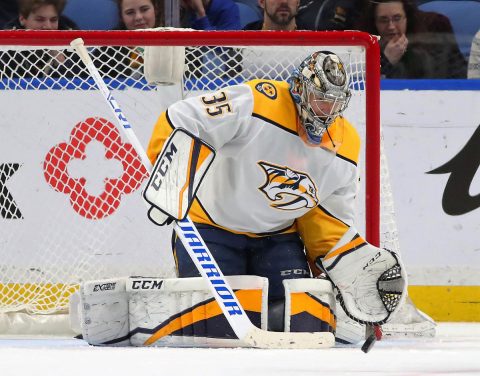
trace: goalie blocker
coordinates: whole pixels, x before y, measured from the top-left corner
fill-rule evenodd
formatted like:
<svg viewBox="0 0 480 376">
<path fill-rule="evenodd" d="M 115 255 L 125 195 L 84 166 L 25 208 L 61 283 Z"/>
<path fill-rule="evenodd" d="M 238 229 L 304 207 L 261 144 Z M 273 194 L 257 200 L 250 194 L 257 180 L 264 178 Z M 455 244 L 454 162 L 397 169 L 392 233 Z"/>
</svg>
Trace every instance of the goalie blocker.
<svg viewBox="0 0 480 376">
<path fill-rule="evenodd" d="M 156 224 L 161 225 L 167 224 L 174 220 L 181 220 L 185 218 L 191 205 L 202 180 L 215 157 L 215 150 L 202 140 L 181 128 L 176 128 L 163 147 L 161 154 L 157 159 L 142 197 L 152 206 L 148 212 L 149 219 Z"/>
<path fill-rule="evenodd" d="M 72 296 L 70 310 L 72 328 L 82 334 L 84 340 L 94 345 L 129 346 L 235 347 L 248 345 L 237 338 L 217 303 L 213 298 L 205 280 L 199 277 L 165 279 L 132 277 L 126 278 L 85 282 L 78 292 Z M 326 335 L 335 331 L 335 301 L 330 281 L 319 279 L 284 280 L 286 294 L 285 315 L 285 332 L 322 332 Z M 252 322 L 261 329 L 266 329 L 267 323 L 268 279 L 255 276 L 228 276 L 228 280 Z"/>
</svg>

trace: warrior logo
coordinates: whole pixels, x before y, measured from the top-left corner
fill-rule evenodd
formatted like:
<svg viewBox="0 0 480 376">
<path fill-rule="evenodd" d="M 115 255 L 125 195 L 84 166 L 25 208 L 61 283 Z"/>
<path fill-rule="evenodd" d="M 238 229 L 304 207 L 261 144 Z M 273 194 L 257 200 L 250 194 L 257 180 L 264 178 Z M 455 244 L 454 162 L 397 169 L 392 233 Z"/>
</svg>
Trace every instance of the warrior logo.
<svg viewBox="0 0 480 376">
<path fill-rule="evenodd" d="M 304 208 L 313 208 L 319 203 L 316 194 L 317 190 L 311 178 L 305 173 L 295 171 L 287 167 L 278 166 L 263 162 L 258 162 L 259 166 L 262 168 L 266 175 L 266 182 L 259 188 L 270 200 L 275 202 L 270 205 L 276 209 L 287 210 L 294 210 Z"/>
</svg>

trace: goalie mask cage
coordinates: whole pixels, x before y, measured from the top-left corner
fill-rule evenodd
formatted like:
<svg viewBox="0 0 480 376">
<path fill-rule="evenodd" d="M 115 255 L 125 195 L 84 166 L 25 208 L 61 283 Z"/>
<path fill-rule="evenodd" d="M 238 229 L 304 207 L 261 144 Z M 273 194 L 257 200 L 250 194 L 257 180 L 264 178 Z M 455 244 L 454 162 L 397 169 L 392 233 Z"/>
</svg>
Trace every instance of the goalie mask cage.
<svg viewBox="0 0 480 376">
<path fill-rule="evenodd" d="M 350 75 L 353 96 L 345 116 L 358 128 L 363 140 L 360 168 L 362 173 L 358 212 L 360 227 L 370 242 L 396 249 L 396 236 L 386 163 L 381 162 L 379 87 L 379 47 L 375 37 L 359 32 L 217 32 L 162 30 L 158 31 L 68 31 L 58 32 L 26 31 L 0 31 L 0 133 L 0 334 L 28 333 L 49 335 L 70 333 L 68 322 L 68 299 L 82 281 L 120 276 L 174 276 L 174 265 L 170 249 L 170 229 L 156 227 L 147 220 L 145 207 L 141 198 L 141 189 L 147 175 L 136 153 L 116 125 L 115 120 L 86 69 L 69 45 L 74 38 L 83 38 L 98 69 L 145 147 L 156 119 L 167 106 L 179 99 L 256 78 L 287 80 L 291 71 L 311 52 L 330 49 L 342 58 Z M 143 47 L 147 46 L 185 46 L 185 60 L 172 63 L 185 66 L 182 80 L 171 85 L 148 85 L 143 75 Z"/>
</svg>

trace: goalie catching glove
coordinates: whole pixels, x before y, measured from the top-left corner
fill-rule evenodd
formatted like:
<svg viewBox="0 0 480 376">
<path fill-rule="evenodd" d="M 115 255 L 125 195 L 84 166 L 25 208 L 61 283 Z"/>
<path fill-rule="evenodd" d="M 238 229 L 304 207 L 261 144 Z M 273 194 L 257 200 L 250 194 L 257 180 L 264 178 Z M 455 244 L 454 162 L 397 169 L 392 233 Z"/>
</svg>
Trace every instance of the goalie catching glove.
<svg viewBox="0 0 480 376">
<path fill-rule="evenodd" d="M 361 323 L 370 324 L 382 324 L 389 320 L 392 314 L 399 309 L 407 294 L 407 278 L 405 270 L 397 254 L 388 250 L 378 248 L 368 243 L 358 235 L 354 228 L 350 228 L 333 249 L 328 252 L 322 260 L 317 260 L 317 265 L 325 271 L 338 290 L 339 294 L 338 299 L 348 316 Z"/>
<path fill-rule="evenodd" d="M 185 218 L 191 205 L 202 180 L 213 160 L 215 155 L 214 149 L 203 141 L 182 129 L 178 128 L 168 138 L 154 166 L 148 183 L 143 193 L 143 197 L 151 206 L 148 216 L 151 221 L 159 225 L 169 224 L 173 220 L 180 220 Z"/>
</svg>

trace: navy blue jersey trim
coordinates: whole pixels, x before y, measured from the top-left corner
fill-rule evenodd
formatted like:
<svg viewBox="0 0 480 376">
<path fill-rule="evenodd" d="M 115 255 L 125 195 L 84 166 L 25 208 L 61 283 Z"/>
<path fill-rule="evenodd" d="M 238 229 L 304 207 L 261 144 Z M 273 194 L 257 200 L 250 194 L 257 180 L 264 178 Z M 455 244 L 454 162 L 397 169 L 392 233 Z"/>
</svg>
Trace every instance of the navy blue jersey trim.
<svg viewBox="0 0 480 376">
<path fill-rule="evenodd" d="M 173 130 L 177 128 L 174 126 L 172 121 L 169 115 L 169 111 L 168 109 L 165 111 L 166 117 L 167 122 Z"/>
<path fill-rule="evenodd" d="M 368 243 L 364 242 L 341 254 L 340 254 L 330 266 L 326 267 L 326 271 L 328 272 L 332 270 L 343 257 L 363 247 L 367 245 L 367 244 Z"/>
<path fill-rule="evenodd" d="M 294 135 L 298 136 L 298 132 L 292 130 L 278 123 L 273 121 L 270 119 L 256 113 L 252 113 L 252 117 L 254 117 L 264 121 L 281 129 L 293 135 Z"/>
<path fill-rule="evenodd" d="M 354 161 L 342 155 L 337 153 L 336 156 L 341 159 L 345 161 L 354 165 L 355 166 L 357 166 L 357 163 Z"/>
<path fill-rule="evenodd" d="M 337 217 L 335 216 L 331 213 L 325 208 L 319 204 L 319 205 L 316 206 L 321 209 L 324 213 L 333 218 L 337 220 L 343 224 L 347 227 L 349 228 L 350 226 L 346 223 Z"/>
<path fill-rule="evenodd" d="M 203 211 L 204 212 L 211 223 L 219 227 L 222 227 L 216 223 L 209 214 L 201 202 L 198 196 L 195 197 L 199 205 Z"/>
</svg>

